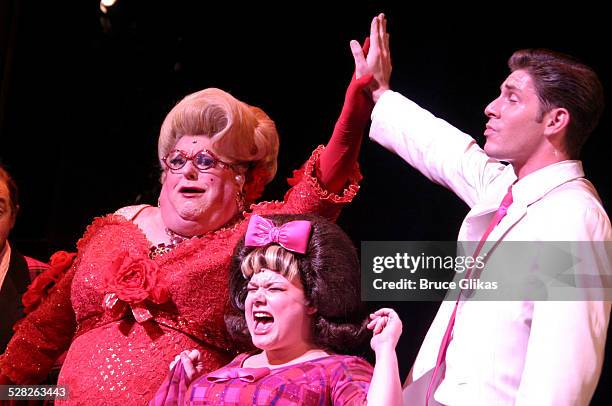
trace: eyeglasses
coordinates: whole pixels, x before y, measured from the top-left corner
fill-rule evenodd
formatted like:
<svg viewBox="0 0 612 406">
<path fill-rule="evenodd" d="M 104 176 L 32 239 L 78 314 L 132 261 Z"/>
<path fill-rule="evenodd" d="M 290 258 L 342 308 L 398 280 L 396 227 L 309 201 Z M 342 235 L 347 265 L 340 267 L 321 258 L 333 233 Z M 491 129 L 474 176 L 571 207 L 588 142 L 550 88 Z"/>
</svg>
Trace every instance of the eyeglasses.
<svg viewBox="0 0 612 406">
<path fill-rule="evenodd" d="M 220 160 L 211 152 L 205 149 L 197 152 L 194 155 L 190 156 L 184 151 L 180 150 L 174 150 L 168 153 L 162 160 L 169 169 L 174 170 L 178 170 L 184 167 L 188 161 L 191 161 L 196 168 L 201 171 L 216 167 L 218 165 L 225 169 L 234 169 L 233 165 Z"/>
</svg>

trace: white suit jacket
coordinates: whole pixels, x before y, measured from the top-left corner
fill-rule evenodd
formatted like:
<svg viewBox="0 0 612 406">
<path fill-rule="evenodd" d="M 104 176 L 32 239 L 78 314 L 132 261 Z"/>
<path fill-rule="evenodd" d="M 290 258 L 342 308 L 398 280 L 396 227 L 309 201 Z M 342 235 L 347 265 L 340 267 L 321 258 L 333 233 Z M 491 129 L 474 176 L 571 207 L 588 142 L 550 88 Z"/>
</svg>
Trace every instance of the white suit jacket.
<svg viewBox="0 0 612 406">
<path fill-rule="evenodd" d="M 436 401 L 450 405 L 587 405 L 596 387 L 602 364 L 610 312 L 610 302 L 598 301 L 468 301 L 459 304 L 453 336 L 447 351 L 445 376 L 434 395 Z M 395 92 L 386 91 L 373 110 L 370 138 L 400 156 L 434 182 L 445 186 L 457 194 L 471 208 L 462 225 L 458 237 L 459 241 L 479 241 L 508 188 L 516 179 L 513 168 L 488 157 L 472 138 Z M 585 179 L 581 161 L 563 161 L 534 172 L 513 185 L 513 202 L 504 218 L 488 237 L 488 241 L 612 241 L 610 221 L 592 184 Z M 407 383 L 417 380 L 435 366 L 437 354 L 455 302 L 446 300 L 441 305 L 417 356 Z M 597 251 L 586 268 L 610 277 L 610 257 Z"/>
</svg>

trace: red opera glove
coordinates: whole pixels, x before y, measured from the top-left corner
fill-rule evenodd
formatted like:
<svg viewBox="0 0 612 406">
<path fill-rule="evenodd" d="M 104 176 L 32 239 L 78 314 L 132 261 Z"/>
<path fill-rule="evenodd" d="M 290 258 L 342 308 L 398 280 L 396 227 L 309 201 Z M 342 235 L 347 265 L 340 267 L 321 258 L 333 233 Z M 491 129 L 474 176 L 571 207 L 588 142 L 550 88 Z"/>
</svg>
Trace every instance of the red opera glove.
<svg viewBox="0 0 612 406">
<path fill-rule="evenodd" d="M 345 185 L 356 163 L 361 143 L 362 135 L 369 120 L 374 104 L 371 97 L 368 93 L 368 86 L 372 79 L 372 74 L 365 75 L 357 80 L 354 73 L 347 89 L 343 107 L 329 142 L 320 157 L 320 169 L 319 180 L 330 192 L 339 193 Z M 363 51 L 366 56 L 369 49 L 369 38 L 364 42 Z"/>
</svg>

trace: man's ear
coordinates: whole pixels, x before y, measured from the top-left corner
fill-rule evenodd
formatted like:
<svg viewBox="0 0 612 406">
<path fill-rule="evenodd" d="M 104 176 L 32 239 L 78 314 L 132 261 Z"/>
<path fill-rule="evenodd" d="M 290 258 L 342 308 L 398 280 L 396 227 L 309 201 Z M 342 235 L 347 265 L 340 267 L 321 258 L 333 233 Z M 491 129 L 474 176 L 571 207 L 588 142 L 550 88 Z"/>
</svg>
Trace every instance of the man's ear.
<svg viewBox="0 0 612 406">
<path fill-rule="evenodd" d="M 545 124 L 545 136 L 551 136 L 563 132 L 568 126 L 570 122 L 570 115 L 567 109 L 563 108 L 554 108 L 545 114 L 543 119 Z"/>
<path fill-rule="evenodd" d="M 11 222 L 10 229 L 12 230 L 15 225 L 17 216 L 21 206 L 17 205 L 14 210 L 11 211 Z"/>
<path fill-rule="evenodd" d="M 312 315 L 316 313 L 317 313 L 318 309 L 316 307 L 309 305 L 306 307 L 306 311 L 307 315 Z"/>
</svg>

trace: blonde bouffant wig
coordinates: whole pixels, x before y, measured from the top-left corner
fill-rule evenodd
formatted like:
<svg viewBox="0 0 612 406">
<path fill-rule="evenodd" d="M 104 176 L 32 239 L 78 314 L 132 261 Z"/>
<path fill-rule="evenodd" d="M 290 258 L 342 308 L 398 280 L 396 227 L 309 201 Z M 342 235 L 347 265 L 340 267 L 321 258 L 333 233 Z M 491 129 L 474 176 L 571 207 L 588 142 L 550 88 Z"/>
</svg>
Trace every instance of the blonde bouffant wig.
<svg viewBox="0 0 612 406">
<path fill-rule="evenodd" d="M 270 182 L 276 173 L 279 139 L 275 124 L 263 110 L 238 100 L 225 91 L 215 88 L 209 88 L 191 94 L 182 99 L 167 115 L 162 125 L 158 142 L 158 156 L 164 169 L 162 159 L 170 152 L 183 135 L 201 135 L 211 139 L 214 151 L 223 160 L 242 165 L 246 170 L 246 181 L 247 199 L 252 201 L 260 196 L 264 185 Z"/>
</svg>

